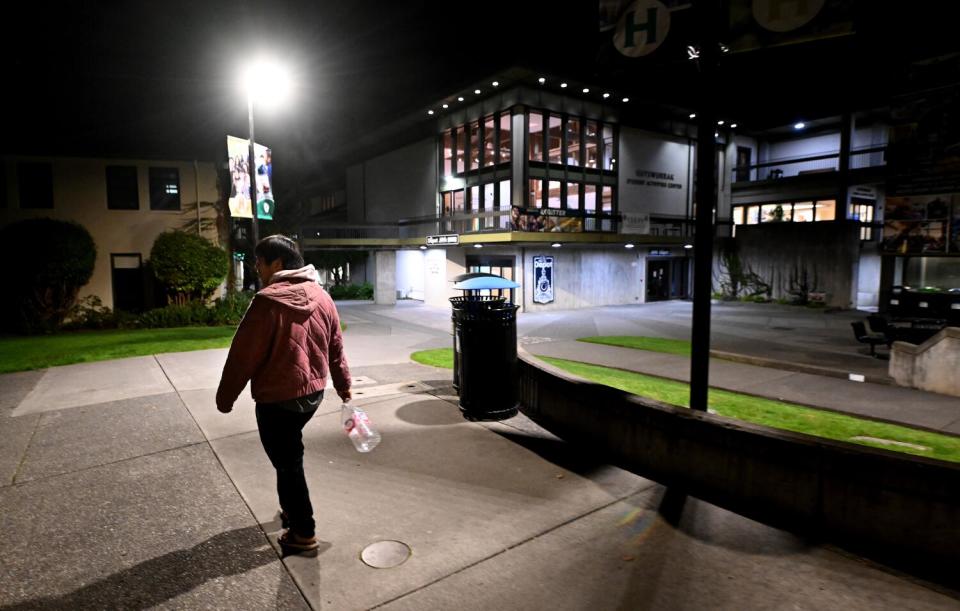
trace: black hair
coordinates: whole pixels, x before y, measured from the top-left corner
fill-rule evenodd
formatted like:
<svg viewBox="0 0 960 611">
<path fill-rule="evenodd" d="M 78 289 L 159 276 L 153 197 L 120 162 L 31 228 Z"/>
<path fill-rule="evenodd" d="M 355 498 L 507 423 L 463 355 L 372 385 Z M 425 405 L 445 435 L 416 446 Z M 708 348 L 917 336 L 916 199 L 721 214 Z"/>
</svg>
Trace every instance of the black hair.
<svg viewBox="0 0 960 611">
<path fill-rule="evenodd" d="M 269 265 L 279 258 L 282 262 L 282 267 L 286 270 L 298 269 L 304 266 L 304 260 L 297 247 L 296 242 L 285 236 L 276 234 L 264 238 L 259 241 L 255 248 L 255 255 Z"/>
</svg>

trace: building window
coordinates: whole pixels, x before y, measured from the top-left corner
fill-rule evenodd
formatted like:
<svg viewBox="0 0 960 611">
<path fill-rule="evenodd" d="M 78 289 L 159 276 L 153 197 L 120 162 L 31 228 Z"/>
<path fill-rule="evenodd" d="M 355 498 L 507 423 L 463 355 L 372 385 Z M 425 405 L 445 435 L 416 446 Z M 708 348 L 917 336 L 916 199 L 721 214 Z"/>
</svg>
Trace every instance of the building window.
<svg viewBox="0 0 960 611">
<path fill-rule="evenodd" d="M 456 130 L 456 148 L 455 152 L 456 160 L 456 174 L 463 174 L 465 170 L 465 163 L 466 155 L 465 144 L 466 136 L 464 127 L 458 127 Z"/>
<path fill-rule="evenodd" d="M 538 179 L 531 179 L 529 182 L 529 192 L 528 203 L 530 207 L 537 208 L 543 208 L 543 203 L 542 180 Z"/>
<path fill-rule="evenodd" d="M 18 166 L 18 177 L 20 208 L 29 209 L 50 209 L 54 208 L 52 174 L 52 164 L 37 162 L 20 162 Z"/>
<path fill-rule="evenodd" d="M 541 113 L 535 112 L 529 113 L 529 132 L 528 136 L 529 144 L 529 161 L 543 162 L 543 117 Z"/>
<path fill-rule="evenodd" d="M 561 183 L 558 181 L 549 181 L 548 192 L 548 208 L 559 209 L 562 207 L 561 202 Z"/>
<path fill-rule="evenodd" d="M 453 136 L 450 130 L 444 132 L 442 139 L 443 155 L 443 176 L 451 176 L 453 172 L 453 158 L 454 154 L 453 147 Z"/>
<path fill-rule="evenodd" d="M 452 214 L 453 210 L 452 206 L 453 202 L 453 192 L 445 192 L 441 194 L 441 207 L 443 216 L 449 216 Z"/>
<path fill-rule="evenodd" d="M 137 167 L 132 166 L 106 166 L 107 208 L 113 210 L 139 210 L 139 197 Z"/>
<path fill-rule="evenodd" d="M 548 145 L 549 157 L 548 161 L 555 164 L 559 164 L 563 163 L 562 152 L 562 122 L 561 117 L 551 114 L 548 121 Z"/>
<path fill-rule="evenodd" d="M 149 168 L 150 202 L 151 210 L 180 210 L 180 196 L 179 173 L 177 168 Z"/>
<path fill-rule="evenodd" d="M 483 186 L 483 212 L 492 212 L 495 208 L 495 203 L 496 183 L 489 183 L 484 185 Z M 496 215 L 485 216 L 483 223 L 484 228 L 492 228 L 496 226 Z"/>
<path fill-rule="evenodd" d="M 598 130 L 596 121 L 586 121 L 585 126 L 584 142 L 585 146 L 585 167 L 595 169 L 598 167 L 598 151 L 597 142 Z"/>
<path fill-rule="evenodd" d="M 464 210 L 464 190 L 458 190 L 454 192 L 453 207 L 454 213 L 462 213 Z"/>
<path fill-rule="evenodd" d="M 851 203 L 851 219 L 860 221 L 861 225 L 860 232 L 860 239 L 869 241 L 873 239 L 874 234 L 872 225 L 874 216 L 874 203 L 865 204 L 861 203 Z"/>
<path fill-rule="evenodd" d="M 613 209 L 613 186 L 603 186 L 601 192 L 601 198 L 602 212 L 607 215 L 612 215 Z M 604 218 L 601 223 L 601 231 L 612 231 L 612 218 Z"/>
<path fill-rule="evenodd" d="M 766 204 L 761 206 L 761 221 L 765 223 L 768 222 L 780 222 L 792 220 L 792 207 L 790 203 Z"/>
<path fill-rule="evenodd" d="M 579 199 L 580 187 L 579 183 L 567 183 L 567 187 L 566 208 L 569 210 L 579 210 L 580 206 Z"/>
<path fill-rule="evenodd" d="M 815 221 L 832 221 L 836 219 L 836 204 L 835 200 L 821 200 L 816 202 L 815 207 Z"/>
<path fill-rule="evenodd" d="M 511 149 L 512 145 L 511 136 L 512 131 L 511 126 L 511 116 L 510 112 L 505 112 L 500 115 L 499 138 L 499 163 L 507 163 L 511 161 Z"/>
<path fill-rule="evenodd" d="M 566 140 L 566 151 L 567 149 L 566 161 L 567 165 L 574 166 L 581 166 L 580 143 L 580 120 L 576 118 L 571 117 L 567 119 Z"/>
<path fill-rule="evenodd" d="M 469 130 L 470 134 L 469 139 L 469 157 L 470 161 L 469 170 L 477 170 L 479 167 L 480 144 L 479 121 L 475 121 L 470 124 Z"/>
<path fill-rule="evenodd" d="M 603 136 L 603 162 L 602 169 L 611 171 L 615 170 L 614 144 L 613 127 L 604 123 L 602 132 Z"/>
<path fill-rule="evenodd" d="M 496 160 L 495 125 L 493 116 L 488 116 L 484 123 L 483 143 L 484 141 L 483 152 L 483 166 L 486 167 L 496 165 Z"/>
<path fill-rule="evenodd" d="M 814 222 L 814 202 L 798 202 L 793 204 L 793 214 L 792 219 L 796 222 Z"/>
</svg>

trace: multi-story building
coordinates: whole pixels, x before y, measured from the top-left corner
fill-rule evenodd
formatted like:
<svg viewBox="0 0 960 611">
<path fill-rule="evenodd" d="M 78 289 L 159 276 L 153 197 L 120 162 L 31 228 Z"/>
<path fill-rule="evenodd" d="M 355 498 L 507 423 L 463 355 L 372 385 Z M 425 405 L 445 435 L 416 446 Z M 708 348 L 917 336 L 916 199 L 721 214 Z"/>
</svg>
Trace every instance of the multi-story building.
<svg viewBox="0 0 960 611">
<path fill-rule="evenodd" d="M 363 248 L 372 252 L 365 274 L 376 283 L 378 301 L 411 298 L 442 306 L 453 295 L 452 278 L 469 271 L 493 271 L 521 284 L 511 296 L 525 311 L 639 303 L 690 296 L 696 136 L 692 112 L 677 108 L 652 108 L 639 112 L 623 94 L 580 82 L 514 69 L 443 98 L 417 115 L 402 119 L 412 136 L 349 167 L 346 178 L 347 223 L 305 227 L 303 240 L 306 249 Z M 878 212 L 883 203 L 887 128 L 882 115 L 864 112 L 846 118 L 824 119 L 757 133 L 727 117 L 717 128 L 718 197 L 716 207 L 718 234 L 718 279 L 724 274 L 722 252 L 733 248 L 742 262 L 767 282 L 766 296 L 776 300 L 802 288 L 839 307 L 877 307 L 880 276 Z M 552 265 L 552 300 L 538 289 L 546 264 Z"/>
<path fill-rule="evenodd" d="M 79 223 L 89 231 L 97 248 L 96 265 L 91 279 L 78 296 L 97 295 L 105 306 L 116 309 L 137 310 L 152 305 L 153 281 L 145 272 L 144 266 L 157 235 L 169 230 L 187 229 L 219 243 L 214 205 L 220 200 L 217 169 L 215 163 L 191 161 L 60 157 L 4 156 L 0 173 L 0 226 L 26 218 L 46 217 Z"/>
</svg>

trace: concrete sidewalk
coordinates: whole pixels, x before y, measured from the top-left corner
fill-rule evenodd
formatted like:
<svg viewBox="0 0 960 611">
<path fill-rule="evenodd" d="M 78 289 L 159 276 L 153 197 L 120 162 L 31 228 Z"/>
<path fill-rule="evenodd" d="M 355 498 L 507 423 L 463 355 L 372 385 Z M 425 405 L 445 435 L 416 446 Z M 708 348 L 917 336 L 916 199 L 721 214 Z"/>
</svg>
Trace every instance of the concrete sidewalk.
<svg viewBox="0 0 960 611">
<path fill-rule="evenodd" d="M 449 391 L 450 372 L 410 363 L 407 356 L 414 349 L 449 345 L 445 330 L 401 321 L 396 325 L 366 309 L 342 308 L 357 398 L 383 433 L 383 443 L 371 454 L 357 454 L 339 429 L 338 402 L 328 397 L 304 431 L 306 468 L 322 545 L 317 555 L 281 557 L 275 542 L 280 530 L 273 471 L 260 446 L 251 401 L 246 390 L 231 415 L 217 413 L 213 399 L 226 350 L 214 350 L 86 364 L 0 376 L 0 609 L 173 608 L 256 609 L 771 609 L 960 609 L 960 592 L 907 577 L 835 549 L 759 524 L 692 498 L 682 498 L 651 481 L 603 463 L 543 431 L 521 416 L 499 424 L 464 422 Z M 396 568 L 374 569 L 358 557 L 367 544 L 393 539 L 409 545 L 412 555 Z"/>
</svg>

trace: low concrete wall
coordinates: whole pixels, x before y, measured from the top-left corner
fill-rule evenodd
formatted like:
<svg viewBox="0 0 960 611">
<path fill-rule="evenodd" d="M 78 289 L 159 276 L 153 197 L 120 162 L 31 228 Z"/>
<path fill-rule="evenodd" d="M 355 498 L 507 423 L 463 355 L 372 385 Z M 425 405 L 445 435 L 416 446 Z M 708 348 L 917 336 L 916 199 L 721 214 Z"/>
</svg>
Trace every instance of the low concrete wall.
<svg viewBox="0 0 960 611">
<path fill-rule="evenodd" d="M 890 356 L 888 374 L 900 385 L 960 397 L 960 327 L 947 327 L 920 345 L 916 345 L 904 342 L 894 342 Z"/>
<path fill-rule="evenodd" d="M 540 425 L 568 441 L 585 444 L 619 466 L 745 516 L 819 539 L 835 541 L 894 564 L 940 577 L 960 559 L 960 465 L 787 432 L 665 404 L 583 380 L 520 352 L 521 411 Z"/>
</svg>

